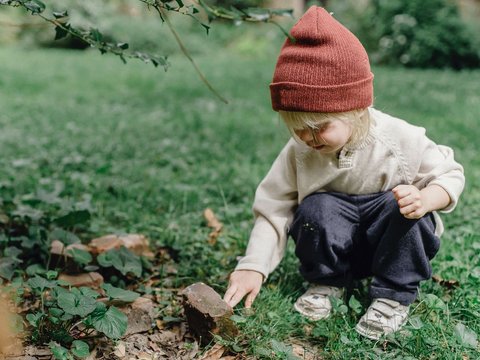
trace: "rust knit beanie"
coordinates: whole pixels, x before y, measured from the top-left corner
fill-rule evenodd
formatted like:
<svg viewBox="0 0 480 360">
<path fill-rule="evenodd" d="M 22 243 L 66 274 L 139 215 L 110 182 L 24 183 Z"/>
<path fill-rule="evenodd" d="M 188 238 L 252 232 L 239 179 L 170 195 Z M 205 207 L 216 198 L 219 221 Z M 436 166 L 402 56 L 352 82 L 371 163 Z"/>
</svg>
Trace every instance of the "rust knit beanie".
<svg viewBox="0 0 480 360">
<path fill-rule="evenodd" d="M 285 41 L 279 56 L 270 88 L 273 110 L 313 112 L 341 112 L 369 107 L 373 100 L 373 76 L 371 72 L 367 53 L 358 39 L 346 28 L 336 20 L 325 9 L 312 5 L 291 30 L 291 35 L 296 39 L 293 43 L 289 38 Z"/>
</svg>

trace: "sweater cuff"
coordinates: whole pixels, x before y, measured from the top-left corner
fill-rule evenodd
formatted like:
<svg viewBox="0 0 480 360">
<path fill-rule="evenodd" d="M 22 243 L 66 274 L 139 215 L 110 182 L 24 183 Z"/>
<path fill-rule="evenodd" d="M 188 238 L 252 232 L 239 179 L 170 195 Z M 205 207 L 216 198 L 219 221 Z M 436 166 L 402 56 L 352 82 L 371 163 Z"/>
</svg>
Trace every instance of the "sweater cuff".
<svg viewBox="0 0 480 360">
<path fill-rule="evenodd" d="M 247 257 L 243 257 L 239 262 L 235 268 L 235 271 L 240 270 L 247 270 L 254 271 L 258 272 L 263 275 L 263 282 L 265 282 L 266 281 L 269 274 L 268 269 L 265 265 L 260 265 L 260 264 L 248 261 Z"/>
</svg>

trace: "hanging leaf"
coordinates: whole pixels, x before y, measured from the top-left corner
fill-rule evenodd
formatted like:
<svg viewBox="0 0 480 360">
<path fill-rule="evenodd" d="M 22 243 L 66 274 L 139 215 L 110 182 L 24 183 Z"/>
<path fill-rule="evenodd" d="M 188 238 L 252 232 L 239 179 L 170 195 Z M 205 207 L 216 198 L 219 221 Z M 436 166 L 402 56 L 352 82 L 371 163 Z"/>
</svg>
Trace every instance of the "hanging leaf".
<svg viewBox="0 0 480 360">
<path fill-rule="evenodd" d="M 56 26 L 55 29 L 55 35 L 54 40 L 58 40 L 64 38 L 68 35 L 68 31 L 66 30 L 61 26 Z"/>
<path fill-rule="evenodd" d="M 64 12 L 52 12 L 52 15 L 57 19 L 65 17 L 68 17 L 68 12 L 66 11 L 62 11 Z"/>
<path fill-rule="evenodd" d="M 132 302 L 136 300 L 140 295 L 140 294 L 132 291 L 126 290 L 112 286 L 112 285 L 107 283 L 102 286 L 105 291 L 107 296 L 112 299 L 119 300 L 125 302 Z"/>
<path fill-rule="evenodd" d="M 31 0 L 23 3 L 23 6 L 32 12 L 32 14 L 37 14 L 42 13 L 45 9 L 45 4 L 39 0 Z"/>
</svg>

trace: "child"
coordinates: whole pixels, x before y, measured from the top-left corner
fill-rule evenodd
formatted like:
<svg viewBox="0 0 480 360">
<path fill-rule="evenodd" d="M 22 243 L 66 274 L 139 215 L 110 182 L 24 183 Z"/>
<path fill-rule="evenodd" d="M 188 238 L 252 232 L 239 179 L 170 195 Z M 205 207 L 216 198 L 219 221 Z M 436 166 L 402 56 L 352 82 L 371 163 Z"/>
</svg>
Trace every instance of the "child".
<svg viewBox="0 0 480 360">
<path fill-rule="evenodd" d="M 260 290 L 262 283 L 279 263 L 284 254 L 288 234 L 296 241 L 295 253 L 300 262 L 300 273 L 310 284 L 309 289 L 295 302 L 294 309 L 313 320 L 326 319 L 331 313 L 330 296 L 341 297 L 353 279 L 372 277 L 370 288 L 372 303 L 355 328 L 360 334 L 372 339 L 397 331 L 406 321 L 410 304 L 415 300 L 419 283 L 431 277 L 430 261 L 439 249 L 439 237 L 444 228 L 436 211 L 449 212 L 453 210 L 464 187 L 463 167 L 454 160 L 451 148 L 435 144 L 425 136 L 425 130 L 371 108 L 373 97 L 373 80 L 367 54 L 358 39 L 322 8 L 313 5 L 290 31 L 295 41 L 287 39 L 281 50 L 270 89 L 273 109 L 279 112 L 292 134 L 292 138 L 286 145 L 257 189 L 253 208 L 256 218 L 246 253 L 232 274 L 224 299 L 233 307 L 246 295 L 245 306 L 249 308 Z"/>
</svg>

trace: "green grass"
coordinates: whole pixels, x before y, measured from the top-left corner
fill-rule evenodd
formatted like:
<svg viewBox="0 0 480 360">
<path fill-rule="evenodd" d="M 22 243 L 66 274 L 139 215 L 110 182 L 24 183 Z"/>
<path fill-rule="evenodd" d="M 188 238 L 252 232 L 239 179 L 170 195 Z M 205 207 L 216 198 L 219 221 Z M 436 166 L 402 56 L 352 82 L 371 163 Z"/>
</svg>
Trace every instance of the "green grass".
<svg viewBox="0 0 480 360">
<path fill-rule="evenodd" d="M 2 195 L 20 198 L 62 185 L 61 197 L 75 202 L 90 197 L 94 212 L 89 231 L 94 236 L 112 232 L 138 232 L 148 235 L 157 246 L 173 246 L 180 251 L 178 284 L 204 281 L 223 293 L 229 273 L 244 250 L 252 223 L 251 206 L 255 189 L 289 136 L 270 106 L 268 88 L 280 42 L 274 35 L 274 45 L 255 46 L 255 36 L 248 34 L 226 50 L 205 44 L 205 51 L 196 57 L 209 79 L 231 103 L 224 106 L 200 82 L 189 64 L 175 54 L 171 59 L 173 66 L 167 73 L 136 62 L 124 66 L 118 59 L 93 52 L 74 52 L 1 48 L 0 97 L 0 187 Z M 459 280 L 459 286 L 451 290 L 429 280 L 422 284 L 419 300 L 413 307 L 411 324 L 387 344 L 375 343 L 357 336 L 353 328 L 360 315 L 349 311 L 345 316 L 339 313 L 326 322 L 311 323 L 292 311 L 292 303 L 304 289 L 290 243 L 288 255 L 263 289 L 254 306 L 255 310 L 241 326 L 243 335 L 234 340 L 225 340 L 234 350 L 242 349 L 255 356 L 269 358 L 272 348 L 278 358 L 289 358 L 284 345 L 301 340 L 327 359 L 447 359 L 478 358 L 478 350 L 463 345 L 454 334 L 460 323 L 480 335 L 480 307 L 478 296 L 480 269 L 479 184 L 480 170 L 477 146 L 480 135 L 480 72 L 423 71 L 385 68 L 375 68 L 375 102 L 377 108 L 427 128 L 430 138 L 453 147 L 457 158 L 465 167 L 467 186 L 458 208 L 445 219 L 447 230 L 442 239 L 442 248 L 433 262 L 434 273 L 445 279 Z M 201 211 L 210 206 L 226 226 L 216 245 L 208 245 L 209 230 L 205 225 Z M 354 294 L 366 307 L 365 287 Z"/>
</svg>

